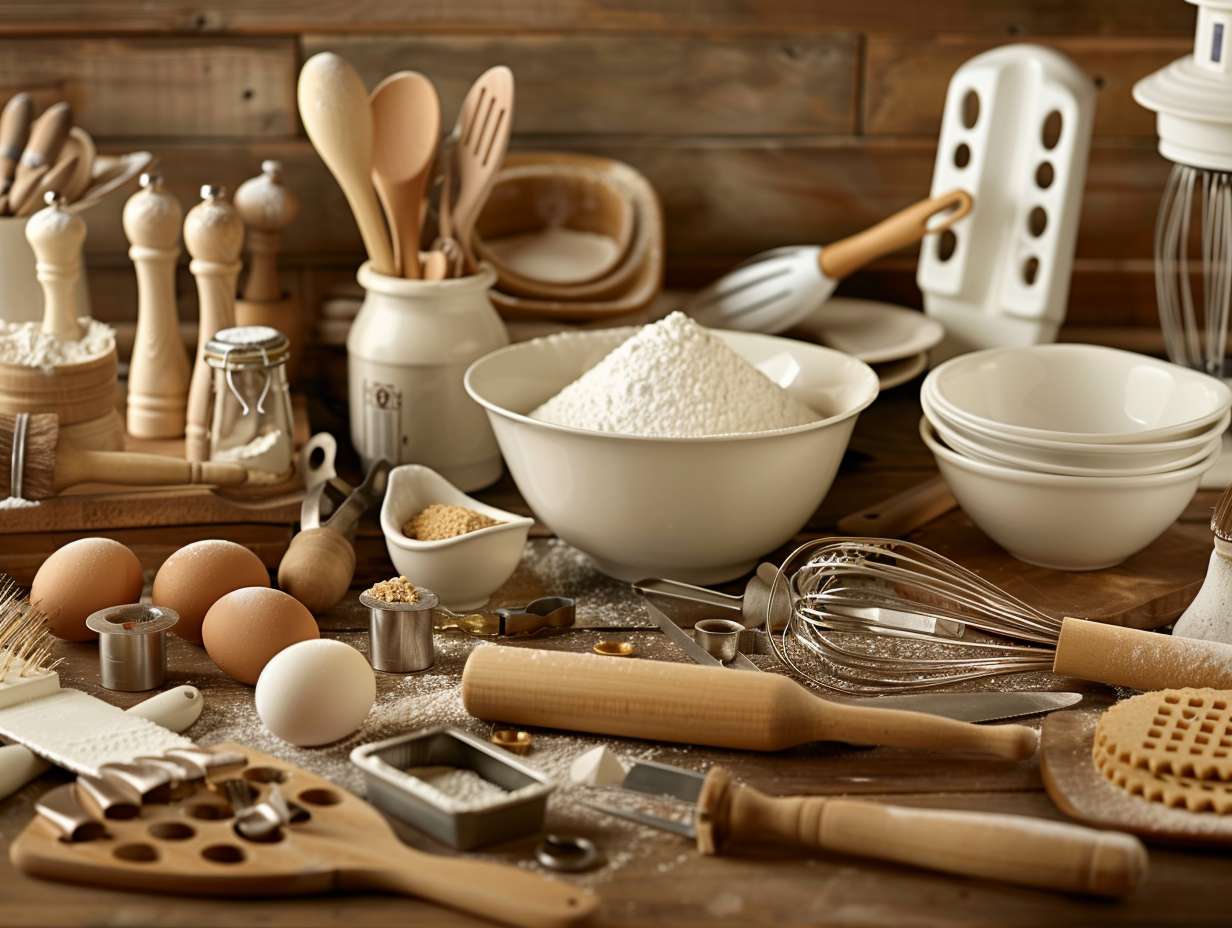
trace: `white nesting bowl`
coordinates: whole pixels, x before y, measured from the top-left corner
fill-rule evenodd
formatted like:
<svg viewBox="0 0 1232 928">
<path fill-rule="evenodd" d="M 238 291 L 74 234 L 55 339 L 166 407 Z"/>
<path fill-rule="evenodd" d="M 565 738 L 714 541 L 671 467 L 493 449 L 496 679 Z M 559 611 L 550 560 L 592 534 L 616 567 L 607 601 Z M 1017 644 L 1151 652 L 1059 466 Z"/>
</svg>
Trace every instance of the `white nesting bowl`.
<svg viewBox="0 0 1232 928">
<path fill-rule="evenodd" d="M 1039 456 L 1034 449 L 1019 447 L 1012 442 L 991 438 L 953 422 L 940 415 L 926 402 L 922 402 L 925 416 L 943 442 L 952 449 L 967 457 L 993 464 L 1027 471 L 1073 476 L 1104 477 L 1129 477 L 1165 473 L 1186 468 L 1204 460 L 1221 445 L 1223 430 L 1230 419 L 1226 414 L 1212 429 L 1184 442 L 1149 446 L 1167 449 L 1144 454 L 1134 450 L 1144 446 L 1122 445 L 1083 445 L 1092 449 L 1109 448 L 1128 453 L 1104 454 L 1094 450 L 1082 453 L 1046 452 Z"/>
<path fill-rule="evenodd" d="M 1107 478 L 1063 476 L 1028 472 L 972 460 L 942 445 L 927 418 L 920 419 L 920 435 L 934 455 L 942 475 L 963 510 L 985 534 L 1021 561 L 1061 570 L 1092 570 L 1114 566 L 1149 545 L 1177 519 L 1196 492 L 1201 476 L 1214 464 L 1218 449 L 1200 463 L 1176 472 L 1147 476 Z"/>
<path fill-rule="evenodd" d="M 1168 362 L 1125 351 L 1098 346 L 1069 344 L 986 350 L 959 356 L 937 367 L 927 378 L 923 388 L 933 405 L 949 418 L 1009 437 L 1102 444 L 1156 442 L 1188 437 L 1204 432 L 1232 408 L 1232 390 L 1216 378 Z"/>
<path fill-rule="evenodd" d="M 746 574 L 761 556 L 790 540 L 814 513 L 832 483 L 858 415 L 878 396 L 878 377 L 866 364 L 836 351 L 800 341 L 758 334 L 722 331 L 714 333 L 752 364 L 774 359 L 787 391 L 819 413 L 818 422 L 792 428 L 744 435 L 681 439 L 633 436 L 569 428 L 532 419 L 527 414 L 594 365 L 637 330 L 628 328 L 550 336 L 500 349 L 475 362 L 464 376 L 469 395 L 486 409 L 511 475 L 538 518 L 566 541 L 590 555 L 602 572 L 626 581 L 662 575 L 700 583 L 717 582 Z"/>
<path fill-rule="evenodd" d="M 402 465 L 391 470 L 380 514 L 380 521 L 389 555 L 399 573 L 416 586 L 426 588 L 436 593 L 442 605 L 451 610 L 472 610 L 481 607 L 509 578 L 519 564 L 533 519 L 493 507 L 463 493 L 435 471 L 420 465 Z M 500 524 L 444 540 L 422 541 L 410 538 L 402 531 L 406 522 L 429 505 L 436 503 L 460 506 L 496 519 Z"/>
</svg>

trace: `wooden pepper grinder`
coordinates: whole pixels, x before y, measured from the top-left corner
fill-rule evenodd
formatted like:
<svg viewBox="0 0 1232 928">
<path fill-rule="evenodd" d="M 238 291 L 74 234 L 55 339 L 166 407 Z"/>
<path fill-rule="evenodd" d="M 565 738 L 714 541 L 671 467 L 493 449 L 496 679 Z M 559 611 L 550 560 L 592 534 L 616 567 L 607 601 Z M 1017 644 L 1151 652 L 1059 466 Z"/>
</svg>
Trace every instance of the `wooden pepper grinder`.
<svg viewBox="0 0 1232 928">
<path fill-rule="evenodd" d="M 37 259 L 36 274 L 44 292 L 44 314 L 42 331 L 64 340 L 77 341 L 85 334 L 76 316 L 77 305 L 76 293 L 82 266 L 82 248 L 86 235 L 86 225 L 78 215 L 68 212 L 60 195 L 50 191 L 45 196 L 46 207 L 32 216 L 24 231 Z"/>
<path fill-rule="evenodd" d="M 237 324 L 244 326 L 262 325 L 274 328 L 286 335 L 291 346 L 287 367 L 288 378 L 293 381 L 297 373 L 302 349 L 303 321 L 298 298 L 283 291 L 279 278 L 276 259 L 282 231 L 294 221 L 299 211 L 298 199 L 282 182 L 281 163 L 266 159 L 261 166 L 263 173 L 244 182 L 236 191 L 235 204 L 246 227 L 249 258 L 248 272 L 241 298 L 236 305 Z"/>
<path fill-rule="evenodd" d="M 142 438 L 175 438 L 184 435 L 189 376 L 189 362 L 180 337 L 175 289 L 175 276 L 183 211 L 175 196 L 163 188 L 161 176 L 143 173 L 140 180 L 141 189 L 128 199 L 123 212 L 123 227 L 130 244 L 129 255 L 136 269 L 138 292 L 137 325 L 128 378 L 127 433 Z"/>
<path fill-rule="evenodd" d="M 218 331 L 235 325 L 235 296 L 244 236 L 244 227 L 237 210 L 226 198 L 226 191 L 222 187 L 207 185 L 201 188 L 202 201 L 188 212 L 184 225 L 185 244 L 191 257 L 190 270 L 196 279 L 199 298 L 199 329 L 198 346 L 189 388 L 185 436 L 186 458 L 190 461 L 203 461 L 209 458 L 209 421 L 212 393 L 212 375 L 204 357 L 206 344 Z"/>
</svg>

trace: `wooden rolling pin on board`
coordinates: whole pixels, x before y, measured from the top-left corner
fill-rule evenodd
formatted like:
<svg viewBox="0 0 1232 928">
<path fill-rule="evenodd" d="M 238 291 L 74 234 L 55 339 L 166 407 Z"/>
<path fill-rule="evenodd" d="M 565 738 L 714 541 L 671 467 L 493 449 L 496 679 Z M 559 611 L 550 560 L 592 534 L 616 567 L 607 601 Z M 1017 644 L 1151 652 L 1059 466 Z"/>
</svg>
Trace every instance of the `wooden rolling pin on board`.
<svg viewBox="0 0 1232 928">
<path fill-rule="evenodd" d="M 189 461 L 203 461 L 209 458 L 209 419 L 212 395 L 212 375 L 205 358 L 205 346 L 217 332 L 235 325 L 235 287 L 241 267 L 240 257 L 244 238 L 244 226 L 236 208 L 227 200 L 225 188 L 208 185 L 201 187 L 202 201 L 191 209 L 184 221 L 184 241 L 191 257 L 190 270 L 196 279 L 199 297 L 199 323 L 198 346 L 189 386 L 185 433 L 185 454 Z"/>
<path fill-rule="evenodd" d="M 763 751 L 774 751 L 818 741 L 978 753 L 1016 760 L 1034 755 L 1039 737 L 1033 729 L 1016 725 L 982 726 L 912 712 L 841 705 L 822 699 L 788 678 L 775 674 L 742 673 L 722 668 L 488 645 L 475 650 L 467 660 L 462 679 L 463 702 L 469 714 L 484 720 L 671 742 Z"/>
<path fill-rule="evenodd" d="M 123 211 L 123 228 L 131 244 L 129 255 L 136 269 L 138 292 L 137 325 L 129 372 L 127 396 L 127 432 L 141 438 L 174 438 L 183 435 L 190 369 L 179 331 L 175 286 L 176 263 L 180 252 L 179 242 L 183 211 L 175 196 L 163 188 L 161 176 L 145 174 L 140 179 L 141 189 L 128 200 Z"/>
</svg>

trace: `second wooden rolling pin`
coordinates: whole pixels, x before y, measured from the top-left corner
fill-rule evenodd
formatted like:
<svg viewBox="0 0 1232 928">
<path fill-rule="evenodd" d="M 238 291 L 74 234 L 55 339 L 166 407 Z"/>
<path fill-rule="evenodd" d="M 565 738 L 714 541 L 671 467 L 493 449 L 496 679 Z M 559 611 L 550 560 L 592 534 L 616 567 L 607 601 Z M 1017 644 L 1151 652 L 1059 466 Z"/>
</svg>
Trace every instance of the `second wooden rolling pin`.
<svg viewBox="0 0 1232 928">
<path fill-rule="evenodd" d="M 820 741 L 979 753 L 1018 761 L 1035 754 L 1039 737 L 1033 729 L 1017 725 L 983 726 L 908 711 L 847 706 L 827 701 L 782 675 L 741 673 L 721 668 L 490 645 L 478 648 L 467 660 L 462 679 L 463 702 L 469 714 L 484 720 L 672 742 L 772 752 L 815 741 Z"/>
</svg>

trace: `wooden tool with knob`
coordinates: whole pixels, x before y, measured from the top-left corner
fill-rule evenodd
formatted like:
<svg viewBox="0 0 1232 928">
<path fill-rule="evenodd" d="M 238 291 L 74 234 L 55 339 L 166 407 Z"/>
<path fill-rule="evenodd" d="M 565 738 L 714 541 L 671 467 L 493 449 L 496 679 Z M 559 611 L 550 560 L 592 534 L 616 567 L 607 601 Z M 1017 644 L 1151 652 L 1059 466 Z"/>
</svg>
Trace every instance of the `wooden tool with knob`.
<svg viewBox="0 0 1232 928">
<path fill-rule="evenodd" d="M 822 699 L 791 679 L 777 674 L 744 673 L 723 668 L 506 647 L 483 647 L 470 654 L 463 674 L 462 693 L 467 712 L 484 720 L 672 742 L 761 751 L 775 751 L 819 741 L 979 753 L 1018 761 L 1034 755 L 1039 738 L 1034 730 L 1020 725 L 983 726 L 907 711 L 842 705 Z"/>
<path fill-rule="evenodd" d="M 27 224 L 25 234 L 37 258 L 36 273 L 44 292 L 43 332 L 67 340 L 79 340 L 84 333 L 76 315 L 76 294 L 82 266 L 82 248 L 86 235 L 86 226 L 81 218 L 67 210 L 62 199 L 52 191 L 46 197 L 46 207 L 34 215 Z"/>
<path fill-rule="evenodd" d="M 140 178 L 141 189 L 128 200 L 123 211 L 123 227 L 130 244 L 129 255 L 136 269 L 138 293 L 137 325 L 129 372 L 127 399 L 127 432 L 142 438 L 173 438 L 184 434 L 190 366 L 180 337 L 175 289 L 175 276 L 183 211 L 175 196 L 163 188 L 161 176 L 146 174 Z"/>
<path fill-rule="evenodd" d="M 244 239 L 244 227 L 236 207 L 227 200 L 225 188 L 208 185 L 201 187 L 202 201 L 191 209 L 185 219 L 184 236 L 186 247 L 192 258 L 190 269 L 196 279 L 199 298 L 199 323 L 198 346 L 189 386 L 185 433 L 185 457 L 191 461 L 203 461 L 209 457 L 209 420 L 212 392 L 212 375 L 204 357 L 206 344 L 218 331 L 235 325 L 235 300 L 236 284 L 241 267 L 240 257 Z"/>
</svg>

